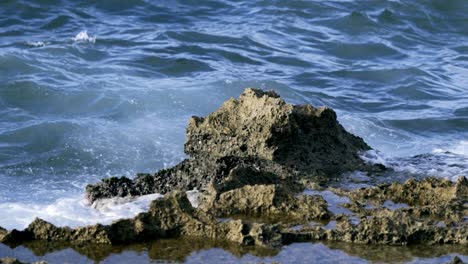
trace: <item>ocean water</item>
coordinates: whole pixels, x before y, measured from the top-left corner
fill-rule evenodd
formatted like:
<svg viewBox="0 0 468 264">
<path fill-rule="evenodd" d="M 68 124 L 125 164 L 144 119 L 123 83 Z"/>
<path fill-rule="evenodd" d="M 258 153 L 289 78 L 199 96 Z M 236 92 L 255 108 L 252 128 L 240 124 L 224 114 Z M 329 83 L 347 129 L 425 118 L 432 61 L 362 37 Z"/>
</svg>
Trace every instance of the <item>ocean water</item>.
<svg viewBox="0 0 468 264">
<path fill-rule="evenodd" d="M 151 196 L 130 201 L 110 200 L 104 207 L 89 206 L 84 199 L 84 187 L 105 177 L 116 175 L 132 176 L 137 172 L 151 172 L 174 165 L 183 159 L 184 130 L 189 116 L 209 114 L 230 97 L 236 97 L 247 87 L 274 89 L 289 102 L 329 106 L 336 110 L 340 121 L 346 129 L 362 137 L 376 150 L 363 155 L 371 162 L 380 162 L 394 168 L 403 177 L 426 175 L 455 179 L 460 175 L 468 175 L 468 0 L 350 1 L 200 1 L 184 0 L 162 1 L 136 0 L 75 1 L 67 0 L 2 0 L 0 7 L 0 226 L 7 228 L 23 228 L 37 216 L 59 225 L 79 226 L 133 215 L 145 209 Z"/>
</svg>

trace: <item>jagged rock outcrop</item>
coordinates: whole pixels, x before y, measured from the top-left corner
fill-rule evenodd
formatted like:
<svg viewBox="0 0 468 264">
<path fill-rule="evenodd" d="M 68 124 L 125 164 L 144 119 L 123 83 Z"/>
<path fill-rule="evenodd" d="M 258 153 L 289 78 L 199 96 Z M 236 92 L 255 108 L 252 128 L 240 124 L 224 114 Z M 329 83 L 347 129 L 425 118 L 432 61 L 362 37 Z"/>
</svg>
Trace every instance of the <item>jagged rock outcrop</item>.
<svg viewBox="0 0 468 264">
<path fill-rule="evenodd" d="M 467 193 L 468 181 L 463 176 L 455 183 L 442 179 L 430 178 L 420 181 L 412 179 L 408 180 L 404 183 L 383 184 L 376 187 L 366 188 L 350 191 L 338 189 L 333 190 L 352 199 L 352 203 L 345 205 L 360 219 L 359 223 L 353 223 L 349 216 L 343 215 L 337 217 L 336 228 L 326 230 L 321 226 L 305 227 L 300 230 L 293 230 L 284 233 L 286 241 L 321 240 L 342 241 L 346 242 L 399 245 L 420 244 L 468 244 L 468 197 Z M 406 203 L 402 208 L 390 209 L 385 207 L 385 201 L 391 201 L 397 203 Z"/>
<path fill-rule="evenodd" d="M 244 157 L 254 156 L 261 159 L 274 161 L 282 165 L 311 173 L 321 173 L 334 174 L 362 167 L 363 161 L 356 155 L 360 151 L 371 149 L 362 139 L 346 132 L 336 119 L 336 113 L 328 107 L 316 108 L 310 105 L 294 105 L 288 104 L 273 91 L 266 92 L 247 88 L 238 100 L 232 98 L 227 101 L 216 111 L 204 118 L 200 117 L 192 117 L 189 122 L 186 135 L 185 152 L 192 157 L 202 158 L 211 157 L 217 158 L 229 156 Z"/>
<path fill-rule="evenodd" d="M 4 258 L 0 258 L 0 264 L 28 264 L 30 263 L 20 261 L 16 258 L 11 257 L 8 257 Z M 48 263 L 44 261 L 40 261 L 38 262 L 34 262 L 31 264 L 46 264 Z"/>
<path fill-rule="evenodd" d="M 293 177 L 297 174 L 288 169 L 272 161 L 263 160 L 253 157 L 240 158 L 242 157 L 227 156 L 214 160 L 188 159 L 171 168 L 160 171 L 154 174 L 138 174 L 134 180 L 123 177 L 119 178 L 115 177 L 104 179 L 100 183 L 93 185 L 88 185 L 86 189 L 88 200 L 93 201 L 103 198 L 132 196 L 156 193 L 167 193 L 173 190 L 190 190 L 195 189 L 202 190 L 212 183 L 230 188 L 228 182 L 232 175 L 244 173 L 242 183 L 237 180 L 237 184 L 263 184 L 283 182 L 283 183 L 290 182 Z"/>
<path fill-rule="evenodd" d="M 189 122 L 185 150 L 190 157 L 174 167 L 151 174 L 141 174 L 132 180 L 124 177 L 106 179 L 97 184 L 87 186 L 88 199 L 92 202 L 102 198 L 132 196 L 158 192 L 166 194 L 164 198 L 153 201 L 149 210 L 131 219 L 121 219 L 109 225 L 96 225 L 72 229 L 67 227 L 57 227 L 41 219 L 36 219 L 24 231 L 0 229 L 0 243 L 17 244 L 32 240 L 61 241 L 80 244 L 98 243 L 112 245 L 183 236 L 232 241 L 240 244 L 273 247 L 297 241 L 327 240 L 360 243 L 403 245 L 423 243 L 428 244 L 468 244 L 468 180 L 462 176 L 457 183 L 435 178 L 429 178 L 421 181 L 409 180 L 404 183 L 383 184 L 376 187 L 350 190 L 328 187 L 327 191 L 348 197 L 342 207 L 350 212 L 342 214 L 331 209 L 318 190 L 314 196 L 303 192 L 305 183 L 315 177 L 336 175 L 347 170 L 373 170 L 358 157 L 358 152 L 369 149 L 363 140 L 348 133 L 338 123 L 334 112 L 327 108 L 317 109 L 309 105 L 295 106 L 285 103 L 276 93 L 247 89 L 238 100 L 230 99 L 220 109 L 204 118 L 194 117 Z M 197 209 L 190 203 L 185 192 L 196 188 L 202 192 Z M 387 201 L 406 205 L 396 209 L 386 208 Z M 311 220 L 330 221 L 327 225 L 312 223 Z"/>
<path fill-rule="evenodd" d="M 97 243 L 114 245 L 151 240 L 158 238 L 169 238 L 181 236 L 203 237 L 213 239 L 229 240 L 247 245 L 272 246 L 281 245 L 282 241 L 278 226 L 264 223 L 252 223 L 239 220 L 233 220 L 225 222 L 219 222 L 211 215 L 192 207 L 185 193 L 176 191 L 169 194 L 164 198 L 153 201 L 148 212 L 141 213 L 132 219 L 123 219 L 115 222 L 110 225 L 95 225 L 73 229 L 66 227 L 57 227 L 41 219 L 35 219 L 24 231 L 12 230 L 1 237 L 0 242 L 10 244 L 18 244 L 33 240 L 74 242 L 72 243 Z"/>
<path fill-rule="evenodd" d="M 214 188 L 204 201 L 200 205 L 201 209 L 219 217 L 226 217 L 234 215 L 241 215 L 261 217 L 266 216 L 274 218 L 278 221 L 286 219 L 289 221 L 298 220 L 304 221 L 316 219 L 328 219 L 330 214 L 327 208 L 327 204 L 323 198 L 319 196 L 296 195 L 292 192 L 279 185 L 269 184 L 271 185 L 246 185 L 240 188 L 230 190 L 223 192 L 217 192 Z"/>
<path fill-rule="evenodd" d="M 192 117 L 187 128 L 185 152 L 190 157 L 174 167 L 151 174 L 140 174 L 133 180 L 124 177 L 105 179 L 97 184 L 87 186 L 88 199 L 92 202 L 97 199 L 118 196 L 130 196 L 154 193 L 166 193 L 176 189 L 180 190 L 203 189 L 209 184 L 222 182 L 232 169 L 243 170 L 251 175 L 247 178 L 249 184 L 265 184 L 276 183 L 280 180 L 292 182 L 301 176 L 314 177 L 323 177 L 334 176 L 346 171 L 359 169 L 368 170 L 375 168 L 364 163 L 357 154 L 370 148 L 362 139 L 347 132 L 337 121 L 335 112 L 328 107 L 316 108 L 310 105 L 292 105 L 287 103 L 273 91 L 266 92 L 259 90 L 247 88 L 238 100 L 232 98 L 227 101 L 216 111 L 205 117 Z"/>
</svg>

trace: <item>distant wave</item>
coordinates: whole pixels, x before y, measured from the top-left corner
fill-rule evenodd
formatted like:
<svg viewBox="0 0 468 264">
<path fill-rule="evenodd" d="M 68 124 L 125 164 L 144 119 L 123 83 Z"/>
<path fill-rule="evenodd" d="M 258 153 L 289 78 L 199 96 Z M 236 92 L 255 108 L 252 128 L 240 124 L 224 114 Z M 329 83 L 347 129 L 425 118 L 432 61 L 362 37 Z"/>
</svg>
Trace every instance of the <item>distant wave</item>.
<svg viewBox="0 0 468 264">
<path fill-rule="evenodd" d="M 80 31 L 76 36 L 72 38 L 73 41 L 78 42 L 86 42 L 95 43 L 96 41 L 96 37 L 94 36 L 89 36 L 87 32 L 88 31 Z"/>
</svg>

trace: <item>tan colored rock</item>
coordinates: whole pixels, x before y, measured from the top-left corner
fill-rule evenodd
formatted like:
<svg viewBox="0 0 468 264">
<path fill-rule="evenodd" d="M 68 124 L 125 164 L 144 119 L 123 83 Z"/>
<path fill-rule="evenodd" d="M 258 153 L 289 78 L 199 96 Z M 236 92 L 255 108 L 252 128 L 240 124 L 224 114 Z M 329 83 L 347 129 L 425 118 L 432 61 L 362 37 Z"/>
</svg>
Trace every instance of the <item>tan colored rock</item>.
<svg viewBox="0 0 468 264">
<path fill-rule="evenodd" d="M 466 191 L 468 183 L 465 177 L 460 177 L 457 184 L 443 179 L 429 178 L 420 181 L 409 180 L 404 183 L 385 184 L 375 187 L 359 189 L 349 192 L 337 189 L 332 189 L 338 193 L 349 196 L 353 202 L 346 206 L 360 218 L 359 223 L 352 223 L 348 216 L 336 216 L 337 224 L 335 229 L 325 230 L 321 227 L 304 228 L 298 232 L 288 232 L 285 236 L 290 240 L 309 238 L 318 238 L 327 240 L 359 243 L 402 245 L 417 244 L 455 244 L 468 245 L 468 223 L 466 219 L 468 215 L 468 198 Z M 400 203 L 407 203 L 408 206 L 395 209 L 384 208 L 383 203 L 389 200 Z M 367 208 L 368 202 L 378 202 L 377 207 Z"/>
<path fill-rule="evenodd" d="M 279 179 L 292 181 L 296 178 L 316 178 L 328 179 L 349 170 L 376 170 L 376 166 L 367 165 L 358 155 L 360 151 L 371 149 L 362 139 L 347 132 L 338 122 L 334 111 L 328 107 L 316 108 L 310 105 L 292 105 L 287 103 L 273 91 L 264 91 L 247 88 L 238 100 L 230 98 L 219 109 L 205 117 L 192 117 L 189 121 L 186 133 L 185 153 L 190 157 L 173 167 L 151 174 L 140 174 L 133 180 L 123 177 L 114 177 L 102 180 L 100 183 L 86 186 L 87 197 L 91 202 L 103 198 L 133 196 L 154 193 L 167 193 L 174 190 L 182 190 L 186 191 L 194 189 L 203 190 L 211 183 L 218 184 L 225 182 L 226 187 L 233 189 L 243 186 L 228 186 L 230 181 L 224 181 L 232 169 L 244 174 L 245 185 L 278 183 Z"/>
<path fill-rule="evenodd" d="M 272 247 L 282 245 L 282 237 L 280 233 L 278 225 L 272 225 L 257 223 L 247 223 L 242 220 L 232 220 L 225 223 L 220 224 L 220 229 L 225 239 L 244 245 L 252 245 Z"/>
<path fill-rule="evenodd" d="M 15 258 L 9 257 L 5 257 L 7 258 L 0 258 L 0 264 L 28 264 L 27 262 L 23 262 Z M 46 264 L 48 263 L 44 261 L 41 261 L 32 263 L 33 264 Z"/>
<path fill-rule="evenodd" d="M 329 214 L 325 200 L 319 196 L 294 195 L 294 193 L 288 191 L 282 186 L 272 184 L 270 185 L 247 185 L 243 187 L 221 193 L 214 193 L 201 204 L 200 208 L 218 216 L 244 215 L 257 216 L 279 216 L 289 220 L 296 219 L 304 220 L 319 219 L 324 219 L 329 218 Z"/>
<path fill-rule="evenodd" d="M 348 194 L 349 197 L 355 200 L 364 200 L 369 198 L 381 201 L 390 200 L 397 202 L 406 203 L 410 205 L 431 205 L 449 202 L 457 198 L 468 197 L 468 180 L 464 177 L 460 177 L 457 184 L 445 179 L 433 178 L 428 178 L 421 181 L 410 179 L 403 184 L 399 183 L 383 184 L 374 188 L 370 188 L 357 190 Z"/>
<path fill-rule="evenodd" d="M 262 159 L 275 161 L 283 165 L 314 173 L 336 174 L 341 172 L 365 167 L 363 162 L 357 155 L 359 151 L 371 149 L 362 139 L 347 133 L 337 120 L 335 112 L 328 107 L 316 108 L 310 105 L 294 105 L 288 104 L 273 91 L 265 91 L 247 88 L 238 100 L 232 98 L 227 101 L 216 111 L 204 118 L 200 117 L 192 117 L 189 122 L 186 135 L 185 152 L 193 157 L 215 157 L 236 156 L 241 157 L 254 156 Z"/>
</svg>

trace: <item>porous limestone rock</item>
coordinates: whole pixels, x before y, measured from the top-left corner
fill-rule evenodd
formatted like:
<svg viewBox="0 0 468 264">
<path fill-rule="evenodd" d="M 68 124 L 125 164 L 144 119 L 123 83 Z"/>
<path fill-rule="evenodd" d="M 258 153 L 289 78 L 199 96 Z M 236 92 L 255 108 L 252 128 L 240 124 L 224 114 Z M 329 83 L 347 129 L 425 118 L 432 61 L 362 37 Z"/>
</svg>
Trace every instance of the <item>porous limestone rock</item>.
<svg viewBox="0 0 468 264">
<path fill-rule="evenodd" d="M 0 258 L 0 264 L 28 264 L 27 262 L 23 262 L 19 260 L 16 258 L 11 257 L 7 257 L 5 258 Z M 48 263 L 44 261 L 40 261 L 38 262 L 34 262 L 31 264 L 46 264 Z"/>
<path fill-rule="evenodd" d="M 467 192 L 468 182 L 465 177 L 460 177 L 456 183 L 436 178 L 429 178 L 419 181 L 412 179 L 408 180 L 404 183 L 383 184 L 376 187 L 365 188 L 349 191 L 338 189 L 332 189 L 342 195 L 347 195 L 353 202 L 344 205 L 359 217 L 359 223 L 353 223 L 348 215 L 334 216 L 337 221 L 336 228 L 326 230 L 322 226 L 307 227 L 297 230 L 291 230 L 283 233 L 285 241 L 325 240 L 373 244 L 407 245 L 414 244 L 455 244 L 468 245 L 468 239 L 468 197 Z M 390 201 L 407 204 L 407 206 L 395 209 L 385 208 L 384 201 Z"/>
<path fill-rule="evenodd" d="M 336 119 L 336 113 L 328 107 L 316 108 L 310 105 L 292 105 L 287 103 L 273 91 L 266 92 L 259 90 L 247 88 L 238 100 L 232 98 L 227 101 L 216 111 L 205 117 L 192 117 L 187 128 L 185 148 L 185 152 L 192 157 L 204 158 L 208 157 L 217 158 L 229 156 L 244 157 L 253 156 L 262 159 L 274 161 L 282 165 L 313 173 L 322 173 L 333 174 L 364 167 L 363 162 L 357 155 L 359 151 L 369 150 L 370 148 L 362 139 L 346 132 Z"/>
<path fill-rule="evenodd" d="M 326 177 L 335 176 L 343 172 L 353 170 L 372 170 L 376 167 L 368 165 L 358 156 L 360 151 L 371 149 L 362 139 L 349 133 L 338 123 L 335 112 L 328 107 L 316 108 L 310 105 L 292 105 L 287 103 L 273 91 L 265 91 L 247 88 L 238 100 L 232 98 L 227 101 L 216 111 L 205 117 L 192 117 L 189 121 L 186 133 L 185 153 L 190 157 L 173 167 L 153 174 L 140 174 L 133 180 L 124 177 L 104 179 L 101 183 L 87 186 L 86 191 L 90 202 L 103 198 L 131 196 L 155 193 L 166 193 L 176 189 L 185 191 L 193 189 L 203 190 L 211 183 L 221 183 L 233 168 L 248 174 L 245 178 L 247 184 L 264 184 L 275 183 L 279 180 L 293 182 L 299 177 Z"/>
<path fill-rule="evenodd" d="M 212 239 L 229 240 L 247 245 L 276 246 L 281 244 L 281 236 L 277 226 L 260 223 L 250 223 L 239 220 L 234 220 L 220 223 L 211 215 L 192 207 L 189 200 L 184 192 L 174 191 L 162 199 L 154 200 L 151 204 L 148 212 L 141 213 L 134 218 L 119 220 L 109 225 L 94 225 L 73 229 L 66 227 L 57 227 L 41 219 L 35 219 L 24 231 L 13 230 L 1 237 L 0 242 L 14 245 L 33 240 L 54 241 L 61 241 L 79 244 L 85 243 L 110 244 L 114 245 L 165 238 L 171 238 L 180 236 L 203 237 Z"/>
<path fill-rule="evenodd" d="M 309 221 L 315 219 L 327 219 L 331 216 L 327 208 L 327 204 L 323 198 L 319 196 L 297 195 L 282 186 L 273 184 L 267 185 L 246 185 L 240 188 L 230 190 L 223 192 L 217 192 L 214 189 L 211 194 L 203 200 L 200 206 L 201 210 L 205 210 L 219 217 L 226 217 L 234 215 L 243 215 L 260 217 L 265 216 L 280 219 Z"/>
</svg>

